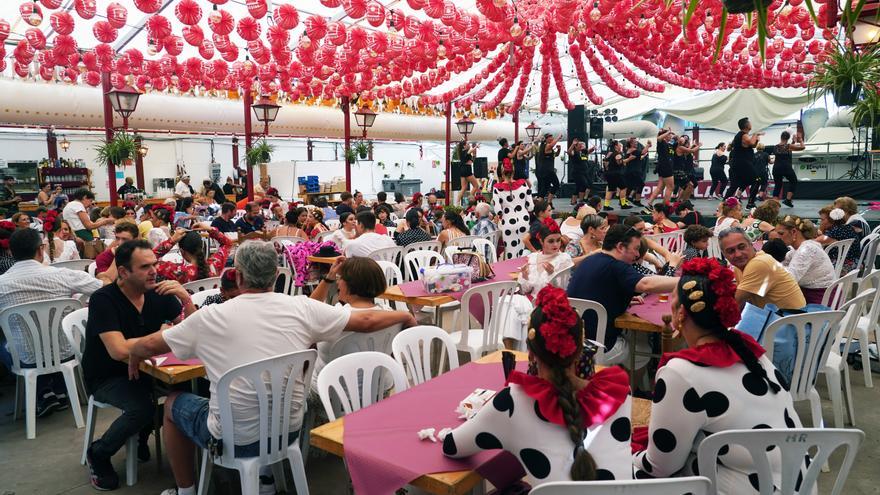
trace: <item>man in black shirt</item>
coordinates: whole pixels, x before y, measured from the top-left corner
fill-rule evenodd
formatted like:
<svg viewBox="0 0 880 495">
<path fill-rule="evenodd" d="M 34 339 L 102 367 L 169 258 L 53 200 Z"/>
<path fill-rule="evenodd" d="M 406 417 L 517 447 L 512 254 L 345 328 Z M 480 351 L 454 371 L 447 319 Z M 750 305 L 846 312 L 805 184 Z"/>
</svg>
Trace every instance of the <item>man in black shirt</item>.
<svg viewBox="0 0 880 495">
<path fill-rule="evenodd" d="M 340 193 L 341 202 L 335 209 L 337 215 L 341 215 L 344 213 L 355 213 L 353 207 L 353 197 L 351 193 L 347 191 Z"/>
<path fill-rule="evenodd" d="M 255 202 L 250 202 L 245 206 L 246 213 L 239 220 L 235 222 L 235 229 L 240 230 L 242 234 L 248 234 L 254 232 L 263 230 L 264 224 L 264 220 L 261 214 L 261 209 L 259 204 Z"/>
<path fill-rule="evenodd" d="M 224 233 L 236 232 L 236 228 L 235 224 L 231 219 L 235 216 L 236 210 L 236 204 L 229 202 L 224 202 L 221 207 L 221 213 L 219 216 L 215 217 L 211 224 L 212 227 L 217 228 L 219 232 Z"/>
<path fill-rule="evenodd" d="M 189 295 L 178 282 L 169 280 L 156 284 L 156 257 L 149 242 L 142 240 L 133 240 L 120 245 L 115 252 L 115 266 L 107 271 L 118 270 L 117 281 L 98 290 L 90 297 L 85 349 L 82 363 L 86 387 L 96 400 L 113 405 L 123 411 L 104 434 L 88 448 L 87 457 L 92 486 L 100 490 L 111 490 L 117 488 L 119 479 L 109 459 L 134 435 L 140 433 L 139 460 L 149 460 L 149 451 L 146 441 L 152 426 L 155 411 L 149 378 L 144 376 L 136 380 L 129 380 L 127 363 L 131 348 L 138 339 L 158 330 L 165 324 L 180 321 L 181 309 L 187 316 L 196 310 Z"/>
<path fill-rule="evenodd" d="M 118 188 L 117 193 L 121 199 L 125 199 L 125 194 L 135 194 L 141 192 L 134 184 L 134 179 L 131 177 L 126 177 L 125 182 L 122 186 Z"/>
<path fill-rule="evenodd" d="M 214 199 L 218 204 L 222 204 L 226 201 L 225 197 L 225 193 L 223 189 L 216 183 L 209 179 L 205 179 L 203 182 L 203 187 L 206 195 L 208 191 L 213 190 L 214 192 Z"/>
<path fill-rule="evenodd" d="M 731 144 L 729 161 L 730 185 L 724 198 L 733 197 L 740 189 L 744 192 L 746 188 L 750 188 L 748 209 L 755 207 L 755 201 L 757 196 L 760 179 L 755 169 L 754 153 L 762 132 L 750 134 L 752 128 L 748 118 L 743 118 L 738 121 L 739 132 L 735 136 Z"/>
</svg>

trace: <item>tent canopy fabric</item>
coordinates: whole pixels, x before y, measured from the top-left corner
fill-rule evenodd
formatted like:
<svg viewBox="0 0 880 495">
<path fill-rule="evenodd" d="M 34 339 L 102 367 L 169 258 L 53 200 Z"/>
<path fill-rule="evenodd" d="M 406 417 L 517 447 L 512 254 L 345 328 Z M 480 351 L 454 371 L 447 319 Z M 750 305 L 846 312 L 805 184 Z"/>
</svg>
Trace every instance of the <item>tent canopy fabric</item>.
<svg viewBox="0 0 880 495">
<path fill-rule="evenodd" d="M 790 89 L 752 89 L 726 90 L 711 92 L 658 107 L 659 110 L 706 127 L 719 129 L 734 133 L 738 132 L 737 120 L 748 116 L 754 130 L 763 129 L 800 111 L 809 101 L 805 90 L 798 88 Z"/>
</svg>

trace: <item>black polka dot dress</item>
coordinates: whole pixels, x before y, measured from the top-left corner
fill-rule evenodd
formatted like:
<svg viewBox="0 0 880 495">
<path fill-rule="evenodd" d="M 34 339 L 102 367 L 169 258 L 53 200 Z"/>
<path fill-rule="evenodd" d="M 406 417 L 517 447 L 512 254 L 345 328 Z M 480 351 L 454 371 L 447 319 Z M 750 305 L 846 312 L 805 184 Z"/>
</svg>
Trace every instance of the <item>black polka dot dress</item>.
<svg viewBox="0 0 880 495">
<path fill-rule="evenodd" d="M 528 232 L 529 227 L 530 213 L 533 208 L 532 193 L 525 180 L 514 180 L 509 183 L 505 182 L 497 183 L 493 188 L 492 202 L 495 213 L 500 216 L 501 221 L 500 228 L 502 237 L 503 259 L 512 259 L 527 255 L 529 253 L 522 240 L 523 236 Z"/>
<path fill-rule="evenodd" d="M 538 401 L 526 393 L 526 388 L 512 382 L 508 388 L 503 389 L 473 417 L 444 437 L 443 450 L 447 456 L 458 458 L 471 456 L 482 450 L 505 449 L 517 457 L 527 474 L 525 480 L 533 486 L 543 483 L 557 481 L 571 481 L 569 472 L 574 460 L 575 448 L 567 431 L 564 427 L 547 419 L 538 406 Z M 598 480 L 632 480 L 631 459 L 631 397 L 628 393 L 627 374 L 621 371 L 618 375 L 623 377 L 625 390 L 616 408 L 608 411 L 602 421 L 594 423 L 585 430 L 584 446 L 596 463 Z M 588 409 L 595 412 L 607 404 L 593 403 Z M 596 375 L 601 380 L 601 372 Z"/>
<path fill-rule="evenodd" d="M 786 383 L 767 357 L 763 356 L 758 359 L 773 385 L 749 371 L 741 361 L 723 368 L 681 358 L 672 358 L 658 370 L 649 429 L 647 450 L 634 454 L 634 474 L 637 479 L 699 475 L 696 454 L 698 447 L 702 440 L 713 433 L 735 429 L 800 428 L 801 424 Z M 727 448 L 722 448 L 718 460 L 718 494 L 759 494 L 758 477 L 751 457 L 743 447 L 734 445 Z M 781 458 L 777 450 L 768 454 L 775 484 L 774 493 L 781 482 Z M 776 394 L 771 390 L 779 385 Z M 709 345 L 727 345 L 718 343 Z"/>
</svg>

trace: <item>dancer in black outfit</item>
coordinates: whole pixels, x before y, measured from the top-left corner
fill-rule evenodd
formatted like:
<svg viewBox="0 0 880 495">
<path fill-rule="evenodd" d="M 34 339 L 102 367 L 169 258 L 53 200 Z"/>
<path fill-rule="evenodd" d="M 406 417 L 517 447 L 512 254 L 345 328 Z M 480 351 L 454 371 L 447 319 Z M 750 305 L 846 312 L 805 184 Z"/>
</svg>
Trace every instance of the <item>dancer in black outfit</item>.
<svg viewBox="0 0 880 495">
<path fill-rule="evenodd" d="M 769 176 L 770 174 L 769 167 L 772 160 L 771 156 L 772 148 L 768 150 L 763 143 L 759 143 L 756 147 L 755 160 L 755 171 L 757 175 L 759 193 L 762 197 L 762 199 L 766 198 L 766 193 L 769 181 Z"/>
<path fill-rule="evenodd" d="M 574 182 L 576 187 L 575 192 L 572 196 L 570 205 L 574 205 L 578 202 L 583 202 L 586 196 L 588 196 L 593 186 L 592 180 L 588 173 L 588 157 L 589 153 L 593 152 L 594 148 L 587 149 L 586 143 L 574 137 L 568 150 L 570 165 L 571 176 L 569 180 Z"/>
<path fill-rule="evenodd" d="M 545 199 L 551 203 L 559 187 L 559 182 L 554 163 L 555 157 L 559 155 L 560 150 L 554 148 L 563 136 L 561 135 L 555 138 L 548 132 L 539 145 L 536 155 L 536 174 L 538 181 L 538 196 Z"/>
<path fill-rule="evenodd" d="M 722 142 L 718 144 L 712 156 L 710 170 L 710 174 L 712 181 L 709 193 L 709 196 L 719 200 L 721 199 L 728 181 L 724 168 L 727 162 L 727 155 L 725 154 L 726 144 Z"/>
<path fill-rule="evenodd" d="M 458 145 L 458 153 L 460 164 L 460 172 L 461 188 L 457 204 L 461 205 L 464 197 L 472 193 L 474 196 L 480 190 L 480 186 L 473 172 L 473 164 L 479 144 L 477 143 L 468 143 L 462 140 Z M 473 188 L 469 192 L 467 187 L 469 185 Z"/>
<path fill-rule="evenodd" d="M 648 154 L 652 145 L 650 139 L 646 145 L 642 145 L 635 137 L 631 137 L 627 145 L 627 154 L 635 158 L 626 166 L 625 176 L 628 189 L 632 204 L 641 208 L 645 207 L 641 201 L 642 192 L 645 183 L 646 167 Z"/>
<path fill-rule="evenodd" d="M 629 163 L 633 161 L 635 157 L 631 155 L 624 157 L 623 152 L 623 148 L 621 142 L 612 140 L 609 144 L 609 152 L 607 156 L 608 161 L 605 176 L 607 184 L 603 210 L 609 211 L 613 209 L 610 205 L 611 199 L 616 189 L 619 201 L 622 209 L 629 209 L 633 206 L 628 204 L 626 198 L 627 184 L 625 178 L 625 169 Z"/>
<path fill-rule="evenodd" d="M 803 142 L 803 138 L 800 134 L 796 135 L 793 144 L 788 142 L 791 137 L 789 131 L 783 131 L 781 135 L 781 140 L 779 144 L 775 145 L 774 150 L 775 160 L 772 172 L 775 185 L 773 196 L 781 199 L 783 190 L 783 179 L 788 179 L 789 183 L 785 199 L 781 202 L 789 207 L 793 207 L 792 199 L 796 191 L 798 180 L 792 164 L 792 151 L 801 151 L 805 149 Z"/>
<path fill-rule="evenodd" d="M 657 197 L 662 194 L 664 203 L 669 204 L 674 187 L 672 159 L 674 155 L 674 141 L 675 135 L 670 129 L 661 129 L 658 133 L 657 142 L 657 164 L 658 184 L 653 190 L 646 203 L 645 212 L 650 213 L 652 204 Z"/>
<path fill-rule="evenodd" d="M 747 208 L 754 208 L 758 190 L 758 176 L 755 171 L 754 160 L 754 149 L 763 133 L 749 134 L 752 128 L 748 118 L 743 118 L 738 121 L 739 132 L 735 136 L 731 144 L 730 155 L 730 186 L 725 194 L 725 198 L 732 197 L 740 190 L 750 189 L 749 200 Z"/>
<path fill-rule="evenodd" d="M 678 161 L 680 169 L 675 171 L 675 185 L 680 189 L 677 193 L 677 201 L 681 201 L 689 199 L 699 182 L 695 174 L 694 154 L 699 150 L 701 143 L 697 142 L 692 147 L 688 135 L 679 136 L 678 145 L 675 150 L 676 157 Z"/>
</svg>

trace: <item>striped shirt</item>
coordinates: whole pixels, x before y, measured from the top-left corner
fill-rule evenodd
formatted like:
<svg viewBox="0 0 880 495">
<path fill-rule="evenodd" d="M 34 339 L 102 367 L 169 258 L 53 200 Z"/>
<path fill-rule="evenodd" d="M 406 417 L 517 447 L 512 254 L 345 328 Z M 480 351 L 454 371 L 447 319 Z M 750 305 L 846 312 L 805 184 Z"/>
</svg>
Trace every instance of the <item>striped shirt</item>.
<svg viewBox="0 0 880 495">
<path fill-rule="evenodd" d="M 69 298 L 76 294 L 90 295 L 102 286 L 102 282 L 83 271 L 45 266 L 34 260 L 17 261 L 6 273 L 0 276 L 0 312 L 12 306 L 28 303 L 61 298 Z M 9 333 L 13 340 L 10 344 L 15 346 L 21 362 L 32 365 L 36 361 L 33 346 L 28 337 L 29 333 L 19 326 L 23 322 L 14 318 Z M 61 358 L 65 359 L 73 355 L 71 348 L 62 335 Z"/>
</svg>

